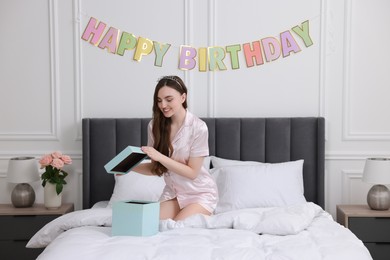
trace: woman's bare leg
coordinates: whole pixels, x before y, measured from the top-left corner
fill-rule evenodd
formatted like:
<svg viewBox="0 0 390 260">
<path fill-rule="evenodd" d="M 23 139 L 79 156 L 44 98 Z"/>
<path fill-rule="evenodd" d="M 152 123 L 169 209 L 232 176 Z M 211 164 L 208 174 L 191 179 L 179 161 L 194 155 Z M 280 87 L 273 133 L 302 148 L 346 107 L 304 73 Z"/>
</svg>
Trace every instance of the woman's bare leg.
<svg viewBox="0 0 390 260">
<path fill-rule="evenodd" d="M 190 204 L 181 210 L 174 218 L 175 221 L 180 220 L 182 220 L 192 215 L 197 214 L 211 215 L 211 213 L 204 208 L 204 207 L 199 204 Z"/>
<path fill-rule="evenodd" d="M 170 219 L 174 219 L 179 212 L 180 212 L 180 208 L 176 198 L 174 198 L 174 199 L 166 201 L 161 202 L 160 205 L 160 218 L 161 220 Z"/>
</svg>

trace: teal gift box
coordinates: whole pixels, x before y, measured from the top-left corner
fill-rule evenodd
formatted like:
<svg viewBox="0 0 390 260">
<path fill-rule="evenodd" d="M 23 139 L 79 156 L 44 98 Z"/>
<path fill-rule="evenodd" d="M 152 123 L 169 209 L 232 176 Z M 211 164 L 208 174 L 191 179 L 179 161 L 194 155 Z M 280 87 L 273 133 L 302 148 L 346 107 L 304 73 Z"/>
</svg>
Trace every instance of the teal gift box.
<svg viewBox="0 0 390 260">
<path fill-rule="evenodd" d="M 108 173 L 115 174 L 125 174 L 131 171 L 131 169 L 137 165 L 143 160 L 147 158 L 147 155 L 142 151 L 140 147 L 130 146 L 128 146 L 118 154 L 107 163 L 104 167 Z"/>
<path fill-rule="evenodd" d="M 112 213 L 112 236 L 149 236 L 157 234 L 159 229 L 160 202 L 138 201 L 118 201 L 113 204 Z"/>
</svg>

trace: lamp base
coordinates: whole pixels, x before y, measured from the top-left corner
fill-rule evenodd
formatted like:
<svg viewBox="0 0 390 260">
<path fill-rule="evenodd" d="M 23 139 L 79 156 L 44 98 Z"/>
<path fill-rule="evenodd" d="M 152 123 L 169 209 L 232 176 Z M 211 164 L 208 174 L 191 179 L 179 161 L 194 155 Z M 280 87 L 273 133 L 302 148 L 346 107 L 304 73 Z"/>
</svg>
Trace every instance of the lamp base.
<svg viewBox="0 0 390 260">
<path fill-rule="evenodd" d="M 374 210 L 388 210 L 390 207 L 390 192 L 388 188 L 386 186 L 382 185 L 374 185 L 369 191 L 367 195 L 367 202 L 370 208 Z"/>
<path fill-rule="evenodd" d="M 35 201 L 35 193 L 32 187 L 27 183 L 21 183 L 16 185 L 12 192 L 11 197 L 12 204 L 17 208 L 31 207 L 34 203 Z"/>
</svg>

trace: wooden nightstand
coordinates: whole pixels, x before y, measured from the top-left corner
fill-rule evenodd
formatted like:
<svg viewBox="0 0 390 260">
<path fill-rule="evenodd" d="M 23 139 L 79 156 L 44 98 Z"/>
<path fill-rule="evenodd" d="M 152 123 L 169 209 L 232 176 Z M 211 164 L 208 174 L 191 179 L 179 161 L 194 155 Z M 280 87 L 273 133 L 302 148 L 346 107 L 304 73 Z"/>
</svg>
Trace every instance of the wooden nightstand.
<svg viewBox="0 0 390 260">
<path fill-rule="evenodd" d="M 337 205 L 337 222 L 348 228 L 360 239 L 361 239 L 370 252 L 374 260 L 386 260 L 390 259 L 390 210 L 382 211 L 372 210 L 366 205 Z"/>
<path fill-rule="evenodd" d="M 74 210 L 74 205 L 69 203 L 64 203 L 59 209 L 51 210 L 46 209 L 43 204 L 35 204 L 29 208 L 16 208 L 9 204 L 0 204 L 0 251 L 3 259 L 11 260 L 16 259 L 36 259 L 39 254 L 44 250 L 42 249 L 30 249 L 25 247 L 30 238 L 40 229 L 50 221 L 62 215 Z"/>
</svg>

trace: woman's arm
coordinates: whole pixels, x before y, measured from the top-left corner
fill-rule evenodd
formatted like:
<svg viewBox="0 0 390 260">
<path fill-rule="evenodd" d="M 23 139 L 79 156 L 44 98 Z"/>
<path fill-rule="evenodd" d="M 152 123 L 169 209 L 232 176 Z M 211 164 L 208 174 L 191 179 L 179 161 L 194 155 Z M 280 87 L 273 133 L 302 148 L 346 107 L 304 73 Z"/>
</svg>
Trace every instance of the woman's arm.
<svg viewBox="0 0 390 260">
<path fill-rule="evenodd" d="M 143 146 L 142 151 L 148 155 L 152 160 L 160 162 L 163 165 L 170 171 L 174 172 L 184 177 L 191 179 L 195 179 L 198 175 L 203 163 L 204 157 L 190 157 L 187 165 L 176 161 L 162 154 L 156 150 L 152 147 L 148 146 Z"/>
</svg>

